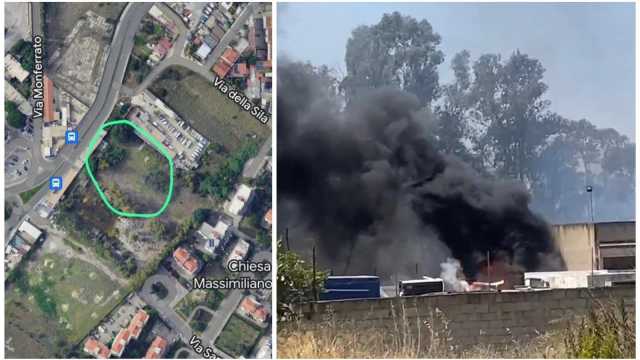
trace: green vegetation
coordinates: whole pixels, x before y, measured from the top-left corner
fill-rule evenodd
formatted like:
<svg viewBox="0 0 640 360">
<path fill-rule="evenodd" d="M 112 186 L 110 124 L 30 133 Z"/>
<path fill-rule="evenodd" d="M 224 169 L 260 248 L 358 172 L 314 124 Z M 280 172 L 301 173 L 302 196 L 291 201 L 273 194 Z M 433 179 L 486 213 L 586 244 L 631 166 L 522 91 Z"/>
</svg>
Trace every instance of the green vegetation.
<svg viewBox="0 0 640 360">
<path fill-rule="evenodd" d="M 131 57 L 127 66 L 126 75 L 124 79 L 124 84 L 132 88 L 138 86 L 151 71 L 153 69 L 148 65 L 145 60 L 140 57 L 135 55 L 135 50 Z"/>
<path fill-rule="evenodd" d="M 299 255 L 292 251 L 288 250 L 283 246 L 282 241 L 278 241 L 277 252 L 277 261 L 278 267 L 277 271 L 278 277 L 277 282 L 278 290 L 277 294 L 278 300 L 278 316 L 287 318 L 294 315 L 294 313 L 291 308 L 292 304 L 313 300 L 313 295 L 312 286 L 314 281 L 313 271 L 310 265 L 303 260 Z M 321 271 L 316 271 L 315 283 L 319 292 L 327 275 L 327 273 Z"/>
<path fill-rule="evenodd" d="M 188 119 L 190 125 L 196 129 L 213 144 L 219 146 L 227 152 L 232 153 L 245 144 L 247 140 L 252 140 L 261 145 L 271 134 L 271 128 L 261 123 L 212 86 L 210 82 L 198 74 L 178 66 L 167 69 L 151 86 L 150 90 L 184 119 Z M 208 162 L 202 165 L 210 170 L 214 170 L 218 163 L 226 158 L 225 154 L 212 153 Z"/>
<path fill-rule="evenodd" d="M 237 315 L 233 314 L 225 326 L 220 335 L 216 340 L 215 345 L 227 353 L 237 358 L 242 356 L 246 357 L 251 351 L 255 345 L 261 333 L 261 329 L 245 320 Z"/>
<path fill-rule="evenodd" d="M 109 144 L 106 148 L 97 155 L 93 157 L 93 161 L 97 161 L 97 166 L 91 166 L 98 171 L 104 170 L 113 167 L 117 166 L 124 161 L 127 156 L 127 150 L 121 147 L 114 144 Z"/>
<path fill-rule="evenodd" d="M 23 68 L 28 71 L 32 72 L 34 68 L 34 52 L 33 48 L 32 43 L 21 39 L 11 48 L 10 52 L 20 63 Z"/>
<path fill-rule="evenodd" d="M 196 226 L 200 226 L 201 224 L 207 220 L 211 213 L 211 210 L 206 208 L 198 208 L 193 214 L 193 220 L 196 224 Z"/>
<path fill-rule="evenodd" d="M 94 250 L 97 257 L 103 260 L 114 268 L 119 270 L 122 274 L 128 277 L 136 273 L 137 267 L 133 254 L 124 248 L 119 240 L 112 230 L 116 219 L 109 211 L 99 198 L 94 188 L 86 189 L 86 174 L 82 173 L 76 179 L 64 199 L 60 201 L 53 216 L 53 221 L 72 238 L 75 242 Z M 110 191 L 117 199 L 119 193 L 115 187 Z M 85 186 L 79 186 L 78 183 L 85 183 Z"/>
<path fill-rule="evenodd" d="M 226 199 L 231 193 L 233 188 L 242 172 L 245 162 L 258 153 L 258 143 L 250 141 L 243 145 L 238 151 L 234 153 L 222 163 L 214 173 L 207 172 L 203 173 L 199 173 L 198 185 L 197 190 L 202 195 L 210 195 L 220 199 Z"/>
<path fill-rule="evenodd" d="M 617 306 L 598 304 L 590 309 L 586 317 L 576 326 L 569 327 L 565 333 L 564 340 L 567 352 L 566 357 L 571 358 L 635 358 L 635 328 L 634 313 L 629 314 L 626 309 L 623 300 Z"/>
<path fill-rule="evenodd" d="M 169 177 L 167 173 L 164 169 L 153 169 L 149 174 L 145 175 L 144 179 L 145 183 L 149 184 L 153 189 L 159 192 L 165 193 L 168 191 L 169 183 Z"/>
<path fill-rule="evenodd" d="M 56 322 L 58 327 L 57 332 L 65 335 L 69 342 L 78 342 L 93 328 L 117 305 L 125 294 L 116 283 L 98 269 L 89 263 L 76 259 L 70 259 L 55 255 L 48 254 L 41 257 L 32 269 L 23 270 L 15 276 L 14 281 L 15 286 L 7 291 L 6 298 L 7 307 L 17 306 L 27 311 L 35 311 Z"/>
<path fill-rule="evenodd" d="M 29 190 L 23 192 L 19 194 L 20 197 L 23 203 L 25 204 L 37 193 L 46 185 L 46 182 L 43 183 Z"/>
<path fill-rule="evenodd" d="M 109 139 L 117 141 L 120 144 L 128 144 L 133 143 L 137 144 L 141 143 L 141 140 L 135 132 L 135 130 L 130 126 L 114 126 L 110 128 L 109 135 Z M 120 115 L 127 112 L 129 107 L 125 105 L 120 110 Z"/>
<path fill-rule="evenodd" d="M 136 272 L 131 278 L 129 285 L 130 290 L 134 291 L 142 287 L 147 278 L 156 273 L 160 264 L 166 257 L 170 256 L 177 246 L 182 242 L 188 239 L 194 229 L 193 220 L 189 219 L 178 227 L 175 238 L 163 250 L 155 259 L 146 264 L 144 268 Z"/>
<path fill-rule="evenodd" d="M 153 293 L 158 296 L 159 299 L 165 299 L 168 294 L 168 290 L 163 284 L 159 282 L 156 282 L 152 284 L 152 293 Z"/>
<path fill-rule="evenodd" d="M 190 326 L 195 332 L 200 333 L 206 330 L 208 324 L 212 318 L 212 314 L 202 309 L 198 309 L 192 318 L 190 322 Z"/>
<path fill-rule="evenodd" d="M 13 208 L 14 204 L 10 202 L 6 201 L 5 202 L 5 216 L 4 214 L 5 220 L 6 220 L 10 218 L 13 212 Z"/>
<path fill-rule="evenodd" d="M 166 226 L 164 223 L 157 219 L 153 219 L 151 220 L 150 221 L 150 229 L 151 231 L 158 239 L 165 240 L 167 239 L 168 231 Z"/>
<path fill-rule="evenodd" d="M 23 128 L 26 124 L 26 116 L 19 111 L 18 106 L 14 101 L 5 100 L 5 116 L 9 125 L 14 128 L 19 129 Z"/>
<path fill-rule="evenodd" d="M 139 34 L 136 34 L 134 39 L 134 43 L 136 47 L 146 46 L 146 41 L 145 37 Z"/>
<path fill-rule="evenodd" d="M 216 310 L 226 295 L 221 291 L 216 289 L 206 290 L 197 289 L 192 291 L 179 302 L 176 306 L 177 313 L 187 320 L 195 308 L 199 306 L 204 306 L 214 311 Z"/>
</svg>

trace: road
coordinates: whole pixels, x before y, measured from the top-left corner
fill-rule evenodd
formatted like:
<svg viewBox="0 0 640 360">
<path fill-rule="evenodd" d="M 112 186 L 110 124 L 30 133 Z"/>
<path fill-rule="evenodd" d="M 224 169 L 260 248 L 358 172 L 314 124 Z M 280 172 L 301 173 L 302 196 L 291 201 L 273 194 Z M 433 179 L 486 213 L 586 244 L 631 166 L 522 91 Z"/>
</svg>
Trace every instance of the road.
<svg viewBox="0 0 640 360">
<path fill-rule="evenodd" d="M 74 161 L 83 155 L 88 146 L 90 138 L 108 118 L 117 101 L 122 84 L 129 58 L 133 48 L 134 36 L 143 17 L 149 10 L 153 3 L 130 3 L 123 12 L 114 33 L 102 78 L 95 100 L 85 115 L 78 128 L 80 143 L 74 146 L 65 146 L 54 160 L 50 161 L 43 160 L 40 151 L 40 146 L 35 144 L 32 150 L 37 152 L 34 157 L 31 171 L 35 171 L 28 180 L 17 185 L 5 188 L 6 197 L 13 196 L 30 189 L 46 181 L 52 176 L 65 174 L 71 167 Z M 23 216 L 31 211 L 33 207 L 49 190 L 45 187 L 18 211 L 17 215 L 5 223 L 7 230 L 12 229 Z M 41 139 L 41 124 L 34 123 L 34 128 L 40 130 L 34 133 L 34 138 Z M 35 13 L 33 17 L 34 31 L 41 31 L 36 29 Z M 37 6 L 32 6 L 32 13 L 36 11 Z"/>
<path fill-rule="evenodd" d="M 160 317 L 169 327 L 178 333 L 183 342 L 188 343 L 193 333 L 189 325 L 178 315 L 174 309 L 175 304 L 186 295 L 187 291 L 172 275 L 161 266 L 160 271 L 147 279 L 142 289 L 137 294 L 147 303 L 157 310 Z M 166 298 L 161 300 L 152 292 L 151 287 L 154 282 L 161 282 L 169 292 Z"/>
<path fill-rule="evenodd" d="M 271 140 L 270 136 L 261 147 L 257 155 L 247 161 L 245 165 L 243 170 L 242 177 L 247 178 L 256 178 L 259 174 L 265 163 L 267 157 L 271 148 Z"/>
<path fill-rule="evenodd" d="M 203 341 L 208 342 L 216 351 L 218 353 L 224 357 L 230 357 L 214 346 L 215 341 L 218 337 L 229 319 L 233 314 L 240 303 L 244 296 L 243 290 L 237 289 L 230 291 L 220 304 L 219 308 L 215 312 L 202 336 Z M 258 262 L 265 260 L 271 261 L 271 252 L 262 251 L 255 254 L 253 261 Z M 251 278 L 256 278 L 255 273 L 244 273 L 243 276 L 248 276 Z M 250 241 L 255 247 L 256 241 L 245 236 L 244 237 Z"/>
<path fill-rule="evenodd" d="M 207 61 L 204 66 L 183 56 L 184 43 L 186 40 L 186 35 L 189 30 L 182 21 L 171 9 L 167 7 L 169 11 L 165 11 L 174 21 L 177 25 L 181 34 L 176 43 L 171 54 L 159 64 L 153 68 L 140 85 L 133 89 L 124 89 L 123 94 L 130 96 L 138 94 L 148 87 L 167 69 L 173 66 L 182 66 L 200 75 L 212 83 L 215 78 L 215 74 L 210 70 L 213 66 L 215 62 L 222 54 L 232 40 L 236 37 L 239 30 L 254 12 L 256 5 L 255 3 L 249 3 L 222 38 L 209 56 Z"/>
</svg>

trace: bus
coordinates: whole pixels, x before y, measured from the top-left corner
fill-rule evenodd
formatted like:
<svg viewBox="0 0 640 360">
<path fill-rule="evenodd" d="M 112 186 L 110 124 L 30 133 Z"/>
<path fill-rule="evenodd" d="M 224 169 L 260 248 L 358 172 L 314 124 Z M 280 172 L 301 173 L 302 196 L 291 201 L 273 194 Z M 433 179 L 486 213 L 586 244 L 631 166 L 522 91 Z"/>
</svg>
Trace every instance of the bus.
<svg viewBox="0 0 640 360">
<path fill-rule="evenodd" d="M 444 292 L 444 283 L 442 279 L 436 278 L 430 278 L 428 279 L 422 279 L 399 281 L 398 287 L 400 296 L 408 296 L 421 295 L 431 293 L 437 293 Z"/>
<path fill-rule="evenodd" d="M 376 298 L 380 298 L 380 278 L 377 276 L 329 276 L 325 281 L 324 289 L 320 292 L 319 297 L 320 300 L 336 300 L 353 299 Z"/>
</svg>

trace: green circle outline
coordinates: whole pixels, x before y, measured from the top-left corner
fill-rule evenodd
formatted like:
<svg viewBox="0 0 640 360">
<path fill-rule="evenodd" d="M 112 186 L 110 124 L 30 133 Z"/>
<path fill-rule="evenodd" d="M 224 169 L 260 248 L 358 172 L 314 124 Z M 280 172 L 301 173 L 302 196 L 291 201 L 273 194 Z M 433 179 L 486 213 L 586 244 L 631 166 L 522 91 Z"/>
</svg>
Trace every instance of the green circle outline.
<svg viewBox="0 0 640 360">
<path fill-rule="evenodd" d="M 157 217 L 165 211 L 169 204 L 173 194 L 174 176 L 174 164 L 172 158 L 162 143 L 157 140 L 143 128 L 126 119 L 121 119 L 117 120 L 112 120 L 102 124 L 91 139 L 85 158 L 84 163 L 86 170 L 101 199 L 110 211 L 119 216 L 131 218 L 136 218 L 149 219 Z M 127 125 L 132 127 L 140 135 L 149 141 L 169 162 L 169 174 L 170 178 L 169 185 L 169 191 L 161 208 L 157 211 L 153 213 L 136 213 L 126 212 L 116 208 L 111 204 L 101 188 L 100 184 L 94 176 L 89 160 L 95 149 L 96 144 L 101 135 L 103 135 L 102 131 L 106 133 L 105 129 L 115 125 Z"/>
</svg>

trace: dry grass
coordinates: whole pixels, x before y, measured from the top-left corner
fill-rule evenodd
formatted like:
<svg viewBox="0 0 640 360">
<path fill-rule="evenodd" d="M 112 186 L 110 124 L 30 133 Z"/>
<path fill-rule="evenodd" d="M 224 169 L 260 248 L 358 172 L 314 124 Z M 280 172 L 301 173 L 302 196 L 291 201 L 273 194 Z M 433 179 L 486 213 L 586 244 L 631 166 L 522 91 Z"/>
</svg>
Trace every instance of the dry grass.
<svg viewBox="0 0 640 360">
<path fill-rule="evenodd" d="M 456 345 L 451 333 L 449 323 L 443 313 L 436 309 L 425 318 L 412 317 L 404 308 L 391 308 L 393 321 L 381 326 L 371 322 L 336 321 L 331 311 L 323 316 L 323 320 L 312 329 L 300 321 L 280 322 L 278 329 L 278 358 L 486 358 L 635 358 L 635 319 L 627 313 L 622 305 L 596 303 L 587 315 L 570 324 L 567 328 L 551 331 L 526 340 L 514 338 L 510 343 L 499 346 L 479 345 L 464 348 Z"/>
</svg>

